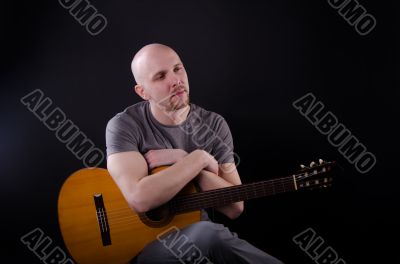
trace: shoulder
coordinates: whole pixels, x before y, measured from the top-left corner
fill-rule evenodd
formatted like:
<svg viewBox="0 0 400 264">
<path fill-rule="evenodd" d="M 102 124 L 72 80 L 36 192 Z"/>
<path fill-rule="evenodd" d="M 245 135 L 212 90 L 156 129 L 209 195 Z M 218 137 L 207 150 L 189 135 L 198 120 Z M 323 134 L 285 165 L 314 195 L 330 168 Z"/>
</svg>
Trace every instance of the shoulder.
<svg viewBox="0 0 400 264">
<path fill-rule="evenodd" d="M 215 112 L 207 110 L 203 108 L 196 105 L 194 105 L 193 112 L 190 118 L 190 122 L 194 127 L 201 128 L 203 125 L 204 127 L 203 129 L 208 128 L 205 130 L 209 131 L 210 129 L 214 133 L 218 135 L 223 135 L 223 136 L 231 134 L 229 126 L 227 122 L 223 116 Z"/>
<path fill-rule="evenodd" d="M 213 124 L 226 123 L 226 122 L 223 116 L 218 113 L 208 110 L 207 110 L 204 108 L 194 104 L 191 104 L 193 108 L 192 115 L 193 115 L 192 118 L 199 118 L 204 122 L 208 123 L 209 124 Z"/>
<path fill-rule="evenodd" d="M 108 121 L 108 125 L 114 125 L 126 123 L 128 124 L 131 123 L 136 123 L 143 119 L 145 114 L 146 108 L 146 103 L 148 102 L 143 101 L 130 106 L 129 106 L 123 110 L 125 111 L 120 112 L 115 115 Z"/>
<path fill-rule="evenodd" d="M 146 101 L 142 101 L 142 102 L 137 103 L 126 108 L 121 112 L 120 112 L 115 115 L 108 121 L 107 125 L 107 129 L 111 129 L 124 127 L 128 127 L 137 126 L 143 119 L 145 115 L 146 107 Z"/>
</svg>

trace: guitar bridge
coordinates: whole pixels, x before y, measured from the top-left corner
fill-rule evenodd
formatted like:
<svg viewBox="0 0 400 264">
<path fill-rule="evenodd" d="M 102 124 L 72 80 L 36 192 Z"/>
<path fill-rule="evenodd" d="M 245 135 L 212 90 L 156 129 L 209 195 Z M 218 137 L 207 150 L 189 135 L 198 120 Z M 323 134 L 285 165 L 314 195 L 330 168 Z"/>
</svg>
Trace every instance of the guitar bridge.
<svg viewBox="0 0 400 264">
<path fill-rule="evenodd" d="M 111 241 L 109 225 L 108 222 L 106 208 L 105 210 L 102 194 L 96 194 L 93 196 L 96 209 L 96 215 L 98 223 L 100 230 L 103 246 L 111 245 Z"/>
</svg>

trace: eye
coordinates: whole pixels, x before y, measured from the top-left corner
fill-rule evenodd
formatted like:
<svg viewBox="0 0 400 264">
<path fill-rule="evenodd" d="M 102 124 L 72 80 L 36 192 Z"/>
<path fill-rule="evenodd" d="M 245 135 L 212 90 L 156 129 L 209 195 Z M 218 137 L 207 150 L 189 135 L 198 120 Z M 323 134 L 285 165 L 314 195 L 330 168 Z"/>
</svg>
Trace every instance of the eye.
<svg viewBox="0 0 400 264">
<path fill-rule="evenodd" d="M 165 75 L 163 74 L 159 75 L 156 77 L 156 80 L 161 80 L 165 78 Z"/>
<path fill-rule="evenodd" d="M 173 70 L 176 72 L 182 69 L 182 67 L 178 67 Z"/>
</svg>

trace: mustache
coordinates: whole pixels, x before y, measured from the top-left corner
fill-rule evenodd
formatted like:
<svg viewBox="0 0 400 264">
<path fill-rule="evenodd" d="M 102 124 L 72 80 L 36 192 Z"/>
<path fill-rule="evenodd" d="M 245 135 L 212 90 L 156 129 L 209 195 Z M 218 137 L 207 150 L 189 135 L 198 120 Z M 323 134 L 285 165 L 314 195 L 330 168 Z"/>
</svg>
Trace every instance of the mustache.
<svg viewBox="0 0 400 264">
<path fill-rule="evenodd" d="M 167 102 L 175 95 L 179 92 L 184 91 L 188 94 L 188 90 L 186 86 L 184 85 L 182 85 L 180 86 L 173 91 L 172 93 L 158 101 L 158 104 L 163 104 L 161 103 Z"/>
<path fill-rule="evenodd" d="M 186 86 L 182 85 L 180 86 L 174 90 L 175 91 L 171 94 L 174 95 L 179 92 L 183 91 L 187 92 L 187 90 Z"/>
</svg>

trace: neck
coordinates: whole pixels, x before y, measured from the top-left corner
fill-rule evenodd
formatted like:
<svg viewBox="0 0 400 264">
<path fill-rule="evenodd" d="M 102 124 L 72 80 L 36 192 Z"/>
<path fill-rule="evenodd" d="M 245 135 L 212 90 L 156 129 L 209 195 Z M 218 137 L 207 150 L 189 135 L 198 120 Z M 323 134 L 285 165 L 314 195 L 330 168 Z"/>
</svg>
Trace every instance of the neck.
<svg viewBox="0 0 400 264">
<path fill-rule="evenodd" d="M 204 208 L 219 207 L 236 202 L 283 193 L 297 190 L 297 186 L 295 184 L 295 179 L 293 175 L 286 177 L 249 184 L 237 185 L 211 190 L 177 196 L 172 199 L 169 203 L 170 208 L 176 213 L 182 213 L 197 210 Z"/>
<path fill-rule="evenodd" d="M 150 102 L 150 110 L 155 119 L 160 123 L 164 125 L 178 125 L 185 121 L 187 118 L 188 114 L 190 110 L 190 106 L 189 104 L 181 109 L 176 110 L 172 111 L 167 111 L 161 108 L 160 106 L 154 105 Z"/>
</svg>

